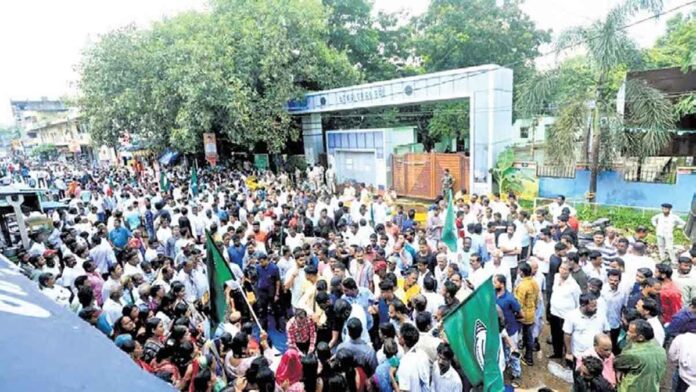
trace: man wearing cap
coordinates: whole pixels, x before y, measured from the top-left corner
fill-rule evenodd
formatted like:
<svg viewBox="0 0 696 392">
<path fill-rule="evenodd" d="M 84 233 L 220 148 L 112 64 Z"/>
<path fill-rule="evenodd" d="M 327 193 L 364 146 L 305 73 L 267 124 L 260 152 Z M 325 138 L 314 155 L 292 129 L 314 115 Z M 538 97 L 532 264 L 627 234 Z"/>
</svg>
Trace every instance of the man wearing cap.
<svg viewBox="0 0 696 392">
<path fill-rule="evenodd" d="M 665 260 L 667 255 L 672 263 L 676 263 L 677 260 L 673 242 L 673 232 L 675 228 L 677 229 L 685 227 L 685 223 L 678 215 L 671 213 L 672 205 L 668 203 L 663 203 L 661 206 L 663 212 L 652 217 L 651 222 L 654 227 L 655 227 L 660 260 Z"/>
</svg>

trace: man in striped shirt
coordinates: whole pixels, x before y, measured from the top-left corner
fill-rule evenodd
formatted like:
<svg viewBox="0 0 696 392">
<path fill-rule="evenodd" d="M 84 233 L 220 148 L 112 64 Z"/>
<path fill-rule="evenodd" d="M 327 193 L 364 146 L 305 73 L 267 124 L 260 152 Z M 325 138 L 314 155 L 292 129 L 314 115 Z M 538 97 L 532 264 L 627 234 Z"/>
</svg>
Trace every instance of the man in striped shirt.
<svg viewBox="0 0 696 392">
<path fill-rule="evenodd" d="M 586 245 L 586 248 L 591 251 L 597 251 L 601 253 L 602 258 L 604 266 L 608 266 L 611 261 L 617 256 L 617 251 L 615 247 L 606 244 L 605 239 L 605 234 L 599 230 L 594 232 L 593 237 L 593 242 Z"/>
</svg>

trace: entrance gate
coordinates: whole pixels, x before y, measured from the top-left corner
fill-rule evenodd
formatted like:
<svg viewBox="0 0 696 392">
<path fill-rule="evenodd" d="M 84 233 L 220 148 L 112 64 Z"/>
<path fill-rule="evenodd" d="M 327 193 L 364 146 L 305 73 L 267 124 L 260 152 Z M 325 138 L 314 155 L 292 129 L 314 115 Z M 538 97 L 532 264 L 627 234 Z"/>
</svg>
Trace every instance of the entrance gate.
<svg viewBox="0 0 696 392">
<path fill-rule="evenodd" d="M 469 190 L 469 159 L 464 154 L 448 153 L 408 153 L 400 156 L 394 156 L 392 162 L 392 172 L 393 186 L 398 195 L 424 199 L 433 199 L 438 195 L 442 194 L 442 186 L 441 179 L 444 174 L 444 170 L 448 169 L 455 180 L 453 189 L 454 193 L 463 188 Z"/>
<path fill-rule="evenodd" d="M 496 65 L 491 64 L 421 75 L 306 94 L 303 99 L 288 103 L 287 109 L 289 113 L 302 116 L 303 139 L 306 159 L 311 163 L 316 163 L 320 155 L 326 152 L 321 117 L 322 113 L 326 113 L 364 108 L 396 106 L 467 98 L 470 103 L 470 129 L 469 155 L 471 162 L 471 173 L 464 187 L 471 193 L 486 193 L 492 190 L 492 177 L 489 172 L 500 152 L 513 142 L 512 125 L 512 96 L 513 70 Z M 456 183 L 457 188 L 462 188 L 462 183 Z M 385 151 L 387 160 L 391 152 Z M 435 177 L 432 181 L 439 181 L 439 177 Z"/>
</svg>

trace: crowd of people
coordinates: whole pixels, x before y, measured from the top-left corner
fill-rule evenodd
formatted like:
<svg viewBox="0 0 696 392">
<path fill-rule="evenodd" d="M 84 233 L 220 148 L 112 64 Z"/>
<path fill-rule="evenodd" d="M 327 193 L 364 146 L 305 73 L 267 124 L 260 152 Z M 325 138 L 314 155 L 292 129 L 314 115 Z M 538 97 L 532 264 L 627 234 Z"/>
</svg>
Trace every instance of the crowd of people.
<svg viewBox="0 0 696 392">
<path fill-rule="evenodd" d="M 457 244 L 454 250 L 442 241 L 448 200 L 441 196 L 424 212 L 402 206 L 394 193 L 354 184 L 335 185 L 334 169 L 272 173 L 233 169 L 197 169 L 197 183 L 191 184 L 191 169 L 156 167 L 92 169 L 54 165 L 41 169 L 40 183 L 68 200 L 68 209 L 51 213 L 53 230 L 33 233 L 30 247 L 17 253 L 19 266 L 43 293 L 102 332 L 138 366 L 184 391 L 467 391 L 472 389 L 442 328 L 442 320 L 486 280 L 494 283 L 503 352 L 499 366 L 512 387 L 519 385 L 522 373 L 538 365 L 545 344 L 551 360 L 572 370 L 574 391 L 658 391 L 664 378 L 671 378 L 674 392 L 696 389 L 696 358 L 687 347 L 696 340 L 696 246 L 677 252 L 672 239 L 683 223 L 667 203 L 652 220 L 654 228 L 640 227 L 628 234 L 608 227 L 585 235 L 574 209 L 561 196 L 548 206 L 532 211 L 523 210 L 514 196 L 468 194 L 463 188 L 453 196 Z M 205 249 L 208 232 L 236 279 L 225 286 L 226 313 L 223 320 L 213 320 Z M 660 250 L 655 259 L 647 239 L 654 230 Z M 676 374 L 665 374 L 668 361 L 676 363 Z M 457 186 L 447 173 L 442 187 Z M 22 170 L 22 177 L 31 178 L 31 170 Z"/>
</svg>

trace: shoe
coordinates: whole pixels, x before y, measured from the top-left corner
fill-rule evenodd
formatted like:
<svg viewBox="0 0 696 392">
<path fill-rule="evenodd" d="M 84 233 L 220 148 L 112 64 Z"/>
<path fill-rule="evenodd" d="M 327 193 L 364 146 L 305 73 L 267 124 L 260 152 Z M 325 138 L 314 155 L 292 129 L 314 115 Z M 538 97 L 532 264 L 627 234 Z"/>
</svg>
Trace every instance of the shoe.
<svg viewBox="0 0 696 392">
<path fill-rule="evenodd" d="M 546 358 L 550 359 L 561 359 L 563 358 L 562 355 L 551 355 Z"/>
<path fill-rule="evenodd" d="M 534 366 L 533 360 L 529 361 L 524 358 L 520 358 L 520 362 L 525 365 L 528 366 Z"/>
<path fill-rule="evenodd" d="M 533 351 L 536 352 L 542 351 L 541 350 L 541 349 L 540 345 L 538 341 L 535 341 L 533 348 Z"/>
</svg>

